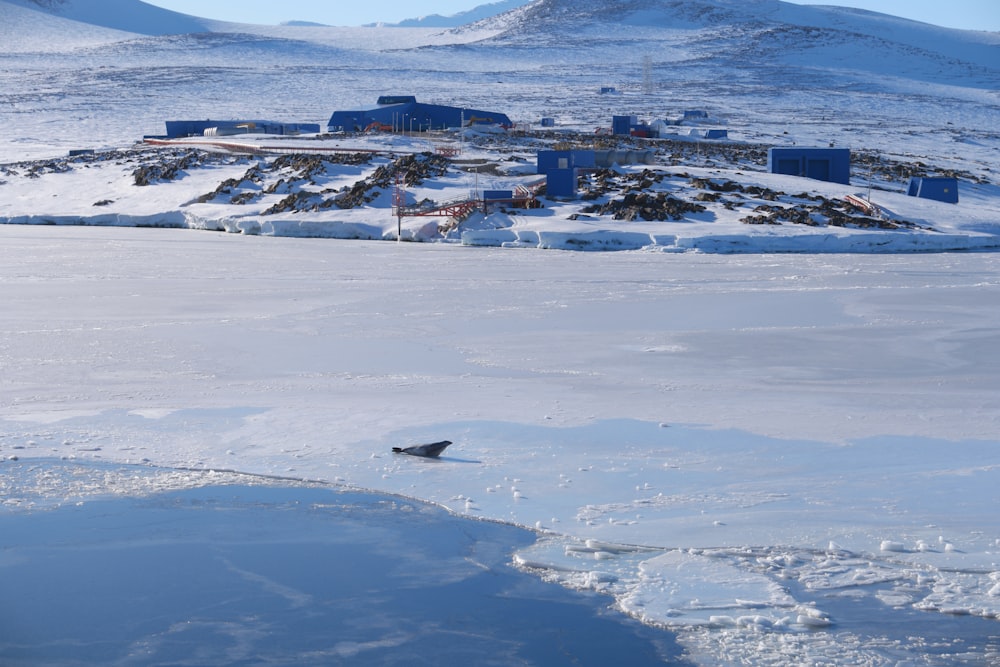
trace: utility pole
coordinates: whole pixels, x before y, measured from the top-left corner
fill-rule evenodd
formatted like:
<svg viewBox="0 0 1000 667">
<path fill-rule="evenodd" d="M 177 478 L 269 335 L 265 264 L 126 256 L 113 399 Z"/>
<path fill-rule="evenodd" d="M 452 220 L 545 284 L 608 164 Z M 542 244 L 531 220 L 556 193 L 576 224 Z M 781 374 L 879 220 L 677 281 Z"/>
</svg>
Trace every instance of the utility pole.
<svg viewBox="0 0 1000 667">
<path fill-rule="evenodd" d="M 393 202 L 397 217 L 397 243 L 401 242 L 401 223 L 403 215 L 403 210 L 405 206 L 406 197 L 404 176 L 401 172 L 397 171 L 396 175 L 395 186 L 393 194 Z"/>
<path fill-rule="evenodd" d="M 868 184 L 867 201 L 871 204 L 871 199 L 872 183 L 875 165 L 875 161 L 879 159 L 879 155 L 877 151 L 871 163 L 868 178 Z"/>
</svg>

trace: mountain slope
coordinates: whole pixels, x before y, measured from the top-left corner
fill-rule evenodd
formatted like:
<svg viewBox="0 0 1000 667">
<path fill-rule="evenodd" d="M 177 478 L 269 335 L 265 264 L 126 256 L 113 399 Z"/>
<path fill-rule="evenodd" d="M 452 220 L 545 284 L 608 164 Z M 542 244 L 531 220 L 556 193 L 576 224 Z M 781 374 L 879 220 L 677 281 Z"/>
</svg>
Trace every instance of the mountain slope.
<svg viewBox="0 0 1000 667">
<path fill-rule="evenodd" d="M 958 80 L 985 90 L 995 90 L 1000 79 L 1000 34 L 949 29 L 873 12 L 826 6 L 802 6 L 776 0 L 639 0 L 538 0 L 524 6 L 455 30 L 459 32 L 485 30 L 494 32 L 487 42 L 492 47 L 554 51 L 559 62 L 635 63 L 646 57 L 668 66 L 697 62 L 717 70 L 711 77 L 741 78 L 741 72 L 775 74 L 774 67 L 861 73 L 945 84 Z"/>
<path fill-rule="evenodd" d="M 42 12 L 52 16 L 110 29 L 145 35 L 161 35 L 208 32 L 218 28 L 219 22 L 187 15 L 157 7 L 138 0 L 5 0 L 4 4 L 8 4 Z"/>
<path fill-rule="evenodd" d="M 490 18 L 494 16 L 523 6 L 527 0 L 501 0 L 496 2 L 480 5 L 472 9 L 447 16 L 436 14 L 404 20 L 392 25 L 396 27 L 431 27 L 435 28 L 448 27 L 457 27 L 481 20 Z"/>
<path fill-rule="evenodd" d="M 41 53 L 63 51 L 129 39 L 135 37 L 132 33 L 64 18 L 45 11 L 33 3 L 22 0 L 0 0 L 0 38 L 3 44 L 3 51 L 7 54 L 30 52 Z"/>
<path fill-rule="evenodd" d="M 1000 33 L 954 30 L 867 10 L 832 5 L 800 5 L 780 0 L 534 0 L 521 6 L 482 20 L 495 28 L 521 32 L 547 32 L 555 28 L 575 28 L 588 25 L 621 24 L 662 28 L 709 28 L 744 22 L 775 22 L 806 26 L 846 29 L 873 35 L 884 35 L 887 31 L 905 38 L 918 26 L 968 35 L 976 35 L 985 43 L 1000 44 Z"/>
</svg>

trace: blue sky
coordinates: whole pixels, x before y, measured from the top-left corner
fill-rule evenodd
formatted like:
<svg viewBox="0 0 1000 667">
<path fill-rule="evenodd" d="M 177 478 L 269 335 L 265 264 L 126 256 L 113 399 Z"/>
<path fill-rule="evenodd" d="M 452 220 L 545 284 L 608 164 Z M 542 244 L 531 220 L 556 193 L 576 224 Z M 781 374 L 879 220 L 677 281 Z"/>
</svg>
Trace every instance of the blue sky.
<svg viewBox="0 0 1000 667">
<path fill-rule="evenodd" d="M 381 21 L 390 22 L 432 14 L 449 15 L 487 3 L 492 0 L 383 0 L 373 3 L 314 0 L 144 0 L 151 4 L 202 17 L 261 24 L 275 24 L 289 20 L 305 20 L 341 26 L 356 25 Z M 796 0 L 797 4 L 822 4 L 858 7 L 950 27 L 1000 31 L 1000 0 L 835 0 Z"/>
</svg>

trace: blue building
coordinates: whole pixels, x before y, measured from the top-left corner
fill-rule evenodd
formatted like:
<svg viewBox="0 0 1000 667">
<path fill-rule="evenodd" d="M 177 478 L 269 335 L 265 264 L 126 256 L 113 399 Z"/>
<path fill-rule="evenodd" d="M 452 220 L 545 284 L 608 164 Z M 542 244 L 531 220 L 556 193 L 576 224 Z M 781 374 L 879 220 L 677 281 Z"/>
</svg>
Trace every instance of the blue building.
<svg viewBox="0 0 1000 667">
<path fill-rule="evenodd" d="M 698 138 L 719 140 L 718 139 L 728 139 L 728 130 L 715 128 L 707 129 L 696 129 L 698 128 L 690 130 L 689 136 Z"/>
<path fill-rule="evenodd" d="M 569 169 L 554 169 L 549 171 L 546 175 L 546 196 L 553 198 L 568 199 L 575 199 L 577 195 L 577 191 L 579 171 L 570 167 Z"/>
<path fill-rule="evenodd" d="M 659 131 L 643 121 L 640 121 L 636 115 L 613 115 L 612 120 L 612 134 L 616 136 L 653 137 L 658 135 Z"/>
<path fill-rule="evenodd" d="M 575 198 L 577 193 L 577 183 L 580 169 L 594 169 L 596 165 L 596 154 L 594 150 L 546 150 L 537 152 L 537 173 L 546 175 L 546 195 L 555 198 Z"/>
<path fill-rule="evenodd" d="M 316 123 L 284 123 L 276 121 L 262 120 L 167 120 L 166 125 L 166 134 L 163 138 L 178 138 L 211 134 L 217 136 L 224 136 L 240 134 L 263 134 L 282 135 L 315 134 L 320 132 L 320 125 Z"/>
<path fill-rule="evenodd" d="M 609 167 L 613 165 L 655 164 L 655 152 L 651 150 L 606 150 L 578 149 L 576 150 L 548 150 L 538 151 L 536 173 L 546 176 L 547 194 L 552 197 L 571 198 L 576 197 L 577 181 L 580 171 L 592 170 Z"/>
<path fill-rule="evenodd" d="M 957 178 L 951 177 L 911 177 L 908 189 L 908 195 L 923 198 L 949 203 L 958 203 L 959 199 Z"/>
<path fill-rule="evenodd" d="M 328 132 L 348 132 L 363 131 L 373 126 L 380 129 L 389 128 L 401 131 L 425 131 L 452 128 L 476 124 L 497 125 L 506 128 L 512 127 L 513 124 L 507 115 L 494 111 L 421 103 L 417 102 L 415 96 L 380 96 L 375 106 L 356 110 L 338 110 L 333 113 L 328 123 Z"/>
<path fill-rule="evenodd" d="M 614 115 L 612 119 L 612 133 L 616 136 L 629 136 L 633 128 L 639 125 L 636 115 Z"/>
<path fill-rule="evenodd" d="M 806 177 L 824 181 L 846 184 L 850 182 L 850 150 L 834 148 L 799 148 L 795 147 L 783 148 L 772 147 L 768 153 L 768 171 L 771 173 Z"/>
</svg>

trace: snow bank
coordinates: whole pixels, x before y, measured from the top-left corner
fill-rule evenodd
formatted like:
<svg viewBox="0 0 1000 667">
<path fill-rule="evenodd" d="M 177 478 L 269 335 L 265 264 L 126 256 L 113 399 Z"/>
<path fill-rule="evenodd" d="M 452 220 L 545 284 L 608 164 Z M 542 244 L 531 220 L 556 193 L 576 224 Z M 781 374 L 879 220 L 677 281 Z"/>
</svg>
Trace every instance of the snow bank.
<svg viewBox="0 0 1000 667">
<path fill-rule="evenodd" d="M 149 227 L 172 228 L 201 228 L 205 229 L 220 228 L 204 220 L 191 225 L 186 215 L 180 211 L 164 211 L 166 212 L 141 215 L 118 213 L 91 215 L 61 215 L 31 214 L 0 217 L 0 224 L 37 225 L 105 226 L 110 227 Z"/>
<path fill-rule="evenodd" d="M 607 251 L 636 250 L 655 244 L 656 240 L 647 233 L 609 231 L 555 232 L 505 229 L 507 230 L 478 230 L 463 232 L 461 238 L 463 245 L 495 247 L 533 247 L 541 249 L 580 250 L 587 251 Z"/>
<path fill-rule="evenodd" d="M 943 252 L 1000 249 L 1000 237 L 990 234 L 963 234 L 873 233 L 760 235 L 752 234 L 713 235 L 697 236 L 608 231 L 566 232 L 546 232 L 505 229 L 501 230 L 478 230 L 463 232 L 460 239 L 465 246 L 510 247 L 571 250 L 612 251 L 645 249 L 668 251 L 694 251 L 729 254 L 744 253 L 882 253 Z"/>
</svg>

